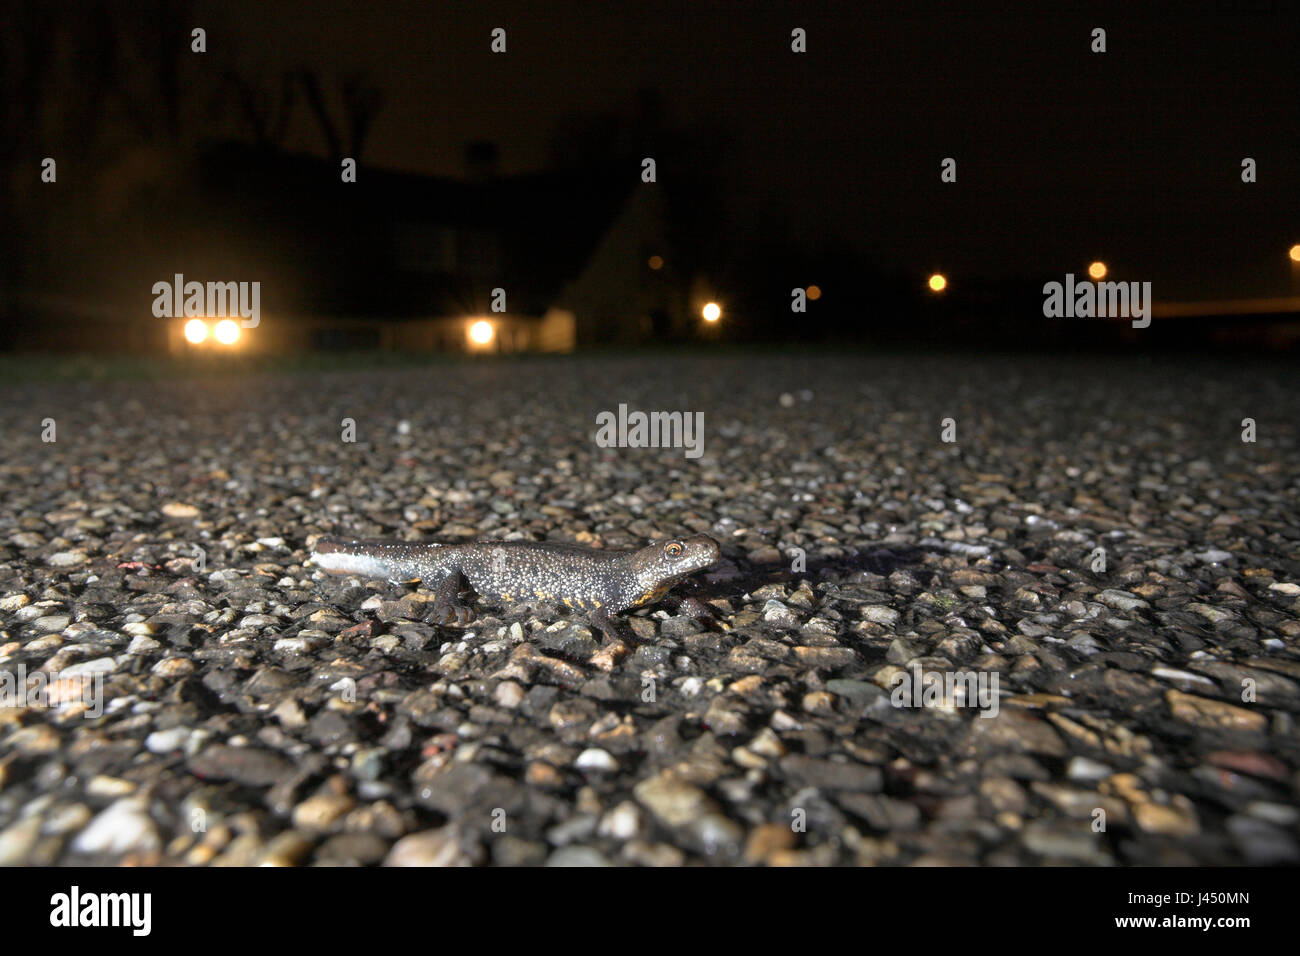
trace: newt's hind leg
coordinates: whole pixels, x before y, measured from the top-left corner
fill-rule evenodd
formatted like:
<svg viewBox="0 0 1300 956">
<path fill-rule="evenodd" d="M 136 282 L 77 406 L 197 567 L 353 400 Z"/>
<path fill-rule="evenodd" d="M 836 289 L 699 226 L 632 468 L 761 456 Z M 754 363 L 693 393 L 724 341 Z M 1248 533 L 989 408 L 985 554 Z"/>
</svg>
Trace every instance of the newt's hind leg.
<svg viewBox="0 0 1300 956">
<path fill-rule="evenodd" d="M 460 595 L 466 584 L 464 576 L 458 571 L 450 571 L 435 583 L 433 587 L 434 597 L 433 610 L 427 619 L 439 624 L 467 624 L 473 621 L 476 617 L 474 610 L 460 599 Z"/>
</svg>

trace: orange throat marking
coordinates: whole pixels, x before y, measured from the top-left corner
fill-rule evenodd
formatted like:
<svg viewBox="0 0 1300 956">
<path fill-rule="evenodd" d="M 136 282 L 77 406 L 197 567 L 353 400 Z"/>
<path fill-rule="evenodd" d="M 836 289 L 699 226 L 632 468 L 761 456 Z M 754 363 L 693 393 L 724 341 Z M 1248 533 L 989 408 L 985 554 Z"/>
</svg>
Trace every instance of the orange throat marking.
<svg viewBox="0 0 1300 956">
<path fill-rule="evenodd" d="M 658 600 L 664 596 L 670 588 L 670 584 L 662 584 L 644 592 L 637 600 L 634 606 L 641 606 Z"/>
</svg>

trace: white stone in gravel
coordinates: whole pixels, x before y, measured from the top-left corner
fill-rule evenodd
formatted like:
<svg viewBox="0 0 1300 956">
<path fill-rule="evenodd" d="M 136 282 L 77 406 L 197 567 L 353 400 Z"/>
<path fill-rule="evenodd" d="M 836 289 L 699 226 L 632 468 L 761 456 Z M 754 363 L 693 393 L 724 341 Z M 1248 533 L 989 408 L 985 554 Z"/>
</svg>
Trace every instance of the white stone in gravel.
<svg viewBox="0 0 1300 956">
<path fill-rule="evenodd" d="M 70 623 L 70 617 L 66 615 L 48 615 L 50 616 L 40 617 L 33 622 L 33 626 L 36 631 L 40 633 L 56 633 L 65 629 Z"/>
<path fill-rule="evenodd" d="M 286 698 L 272 711 L 272 715 L 278 719 L 283 725 L 292 729 L 305 726 L 307 721 L 305 714 L 296 700 L 292 698 Z"/>
<path fill-rule="evenodd" d="M 524 691 L 520 685 L 513 681 L 506 680 L 501 682 L 493 692 L 494 701 L 499 705 L 508 709 L 512 709 L 518 707 L 525 697 Z"/>
<path fill-rule="evenodd" d="M 770 720 L 770 725 L 776 732 L 802 729 L 802 723 L 784 711 L 782 710 L 777 710 L 773 714 Z"/>
<path fill-rule="evenodd" d="M 1215 689 L 1217 686 L 1215 682 L 1199 674 L 1173 668 L 1158 666 L 1151 670 L 1153 676 L 1169 681 L 1186 683 L 1196 685 L 1208 689 Z"/>
<path fill-rule="evenodd" d="M 1195 555 L 1202 563 L 1221 563 L 1226 561 L 1233 560 L 1234 556 L 1229 552 L 1215 549 L 1211 549 Z"/>
<path fill-rule="evenodd" d="M 300 636 L 286 637 L 278 639 L 273 646 L 274 651 L 283 653 L 296 654 L 305 654 L 319 647 L 321 643 L 318 639 Z"/>
<path fill-rule="evenodd" d="M 190 732 L 188 728 L 177 727 L 168 730 L 156 731 L 148 735 L 145 741 L 146 749 L 155 754 L 165 754 L 181 749 L 189 738 Z"/>
<path fill-rule="evenodd" d="M 62 568 L 77 567 L 87 562 L 88 556 L 84 550 L 74 549 L 53 554 L 48 558 L 46 563 L 53 567 Z"/>
<path fill-rule="evenodd" d="M 1187 605 L 1188 609 L 1214 623 L 1218 623 L 1231 620 L 1235 617 L 1232 613 L 1208 604 L 1200 603 L 1191 603 Z"/>
<path fill-rule="evenodd" d="M 704 681 L 701 677 L 692 676 L 683 680 L 679 688 L 679 692 L 684 696 L 691 697 L 697 696 L 704 687 Z"/>
<path fill-rule="evenodd" d="M 586 770 L 594 770 L 611 772 L 618 769 L 618 764 L 611 754 L 600 748 L 588 748 L 579 754 L 575 761 L 575 767 Z"/>
<path fill-rule="evenodd" d="M 1098 761 L 1083 756 L 1075 756 L 1070 761 L 1067 767 L 1067 774 L 1070 780 L 1091 782 L 1104 779 L 1112 775 L 1113 771 L 1111 767 Z"/>
<path fill-rule="evenodd" d="M 1101 592 L 1097 597 L 1100 602 L 1111 608 L 1124 611 L 1129 611 L 1150 606 L 1148 602 L 1139 598 L 1130 592 L 1114 589 L 1108 589 Z"/>
<path fill-rule="evenodd" d="M 74 851 L 87 854 L 120 854 L 136 851 L 149 851 L 159 849 L 161 843 L 157 830 L 147 811 L 146 802 L 139 798 L 131 797 L 118 800 L 103 811 L 77 836 L 72 845 Z"/>
<path fill-rule="evenodd" d="M 127 648 L 126 653 L 130 655 L 147 655 L 158 651 L 162 647 L 161 643 L 147 636 L 140 635 L 133 638 Z"/>
<path fill-rule="evenodd" d="M 14 614 L 14 621 L 18 623 L 27 623 L 56 612 L 63 610 L 65 606 L 59 602 L 50 602 L 46 601 L 21 607 Z"/>
<path fill-rule="evenodd" d="M 1275 582 L 1269 586 L 1269 589 L 1277 591 L 1289 596 L 1293 596 L 1300 595 L 1300 584 L 1288 582 Z"/>
<path fill-rule="evenodd" d="M 641 815 L 639 807 L 633 802 L 625 800 L 612 810 L 605 814 L 599 824 L 597 831 L 600 836 L 608 837 L 619 840 L 627 840 L 637 835 L 641 825 Z"/>
<path fill-rule="evenodd" d="M 164 677 L 178 677 L 193 673 L 196 668 L 194 663 L 190 659 L 182 657 L 172 657 L 158 661 L 151 670 L 154 674 Z"/>
<path fill-rule="evenodd" d="M 862 618 L 871 622 L 889 626 L 895 625 L 899 618 L 899 612 L 889 607 L 881 605 L 863 605 L 860 610 Z"/>
<path fill-rule="evenodd" d="M 117 668 L 117 661 L 111 657 L 104 657 L 78 663 L 59 670 L 59 678 L 76 678 L 111 673 Z"/>
<path fill-rule="evenodd" d="M 136 789 L 136 784 L 127 780 L 100 774 L 92 778 L 86 785 L 86 792 L 88 796 L 99 797 L 120 797 L 124 795 L 134 793 Z"/>
</svg>

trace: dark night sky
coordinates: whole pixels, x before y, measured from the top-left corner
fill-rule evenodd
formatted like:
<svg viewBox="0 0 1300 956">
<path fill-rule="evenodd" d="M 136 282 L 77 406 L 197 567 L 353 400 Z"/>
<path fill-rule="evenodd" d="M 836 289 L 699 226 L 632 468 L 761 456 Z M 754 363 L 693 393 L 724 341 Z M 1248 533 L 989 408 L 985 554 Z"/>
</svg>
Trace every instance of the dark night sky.
<svg viewBox="0 0 1300 956">
<path fill-rule="evenodd" d="M 1154 280 L 1157 298 L 1300 293 L 1285 250 L 1300 239 L 1300 20 L 1294 4 L 1223 5 L 1219 13 L 1155 6 L 1112 12 L 1096 4 L 1031 4 L 968 12 L 953 4 L 670 2 L 467 2 L 324 0 L 302 5 L 216 0 L 196 4 L 194 21 L 208 27 L 210 64 L 273 73 L 302 63 L 318 67 L 325 77 L 362 67 L 387 97 L 364 154 L 376 166 L 451 175 L 461 172 L 464 141 L 481 137 L 498 142 L 505 173 L 544 166 L 551 132 L 564 114 L 624 109 L 639 89 L 660 90 L 672 123 L 719 130 L 718 172 L 726 192 L 726 235 L 776 228 L 800 239 L 849 242 L 888 270 L 1052 279 L 1099 256 L 1112 264 L 1114 278 Z M 305 108 L 297 111 L 288 147 L 320 152 L 321 140 Z M 496 57 L 488 51 L 489 30 L 497 25 L 509 30 L 509 53 Z M 800 57 L 789 52 L 790 28 L 808 29 L 810 51 Z M 958 159 L 958 183 L 941 184 L 938 165 L 945 155 Z M 1088 34 L 1095 25 L 1107 28 L 1109 53 L 1093 55 Z M 1247 155 L 1259 161 L 1259 183 L 1242 184 L 1239 163 Z"/>
</svg>

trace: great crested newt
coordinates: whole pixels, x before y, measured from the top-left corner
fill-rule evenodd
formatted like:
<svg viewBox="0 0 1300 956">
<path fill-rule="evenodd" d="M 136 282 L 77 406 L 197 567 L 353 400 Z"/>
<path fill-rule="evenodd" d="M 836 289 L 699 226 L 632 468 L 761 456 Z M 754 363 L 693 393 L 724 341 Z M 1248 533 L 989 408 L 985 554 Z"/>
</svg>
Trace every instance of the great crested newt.
<svg viewBox="0 0 1300 956">
<path fill-rule="evenodd" d="M 460 597 L 466 583 L 481 597 L 508 603 L 551 603 L 587 613 L 591 623 L 609 638 L 620 638 L 612 614 L 661 600 L 683 577 L 713 564 L 721 557 L 718 543 L 706 535 L 659 541 L 636 550 L 593 549 L 564 543 L 510 541 L 457 544 L 419 543 L 324 536 L 315 541 L 312 563 L 329 573 L 384 578 L 396 582 L 419 580 L 435 594 L 432 619 L 440 623 L 469 623 L 475 612 Z"/>
</svg>

